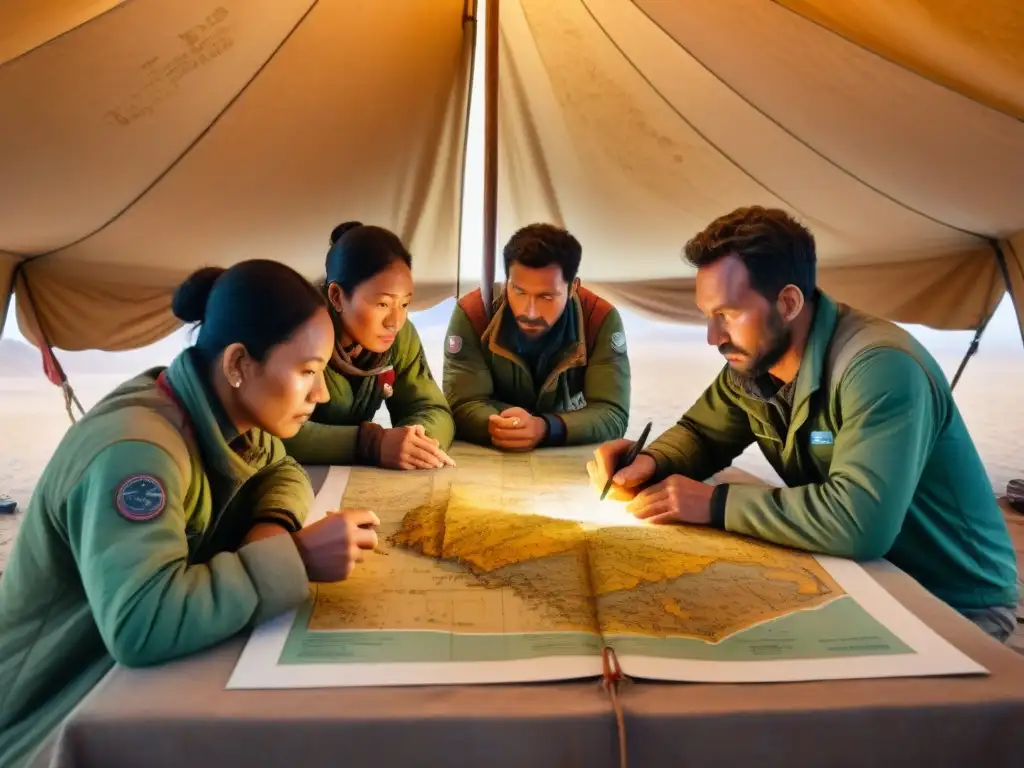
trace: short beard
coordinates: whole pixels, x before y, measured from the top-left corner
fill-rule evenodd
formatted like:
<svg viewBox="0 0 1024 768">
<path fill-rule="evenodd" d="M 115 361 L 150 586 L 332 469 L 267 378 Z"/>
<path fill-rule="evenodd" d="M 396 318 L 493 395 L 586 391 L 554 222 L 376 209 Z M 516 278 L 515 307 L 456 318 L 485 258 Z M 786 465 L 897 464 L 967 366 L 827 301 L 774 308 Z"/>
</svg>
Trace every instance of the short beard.
<svg viewBox="0 0 1024 768">
<path fill-rule="evenodd" d="M 772 308 L 768 324 L 768 330 L 771 340 L 769 347 L 759 356 L 751 361 L 745 374 L 751 378 L 758 378 L 768 373 L 771 367 L 778 363 L 790 348 L 792 340 L 792 331 L 785 323 L 781 315 L 776 309 Z"/>
<path fill-rule="evenodd" d="M 544 319 L 531 319 L 524 316 L 516 316 L 515 318 L 520 329 L 525 335 L 531 335 L 535 338 L 542 336 L 550 330 L 550 326 Z M 529 334 L 527 329 L 535 333 Z"/>
</svg>

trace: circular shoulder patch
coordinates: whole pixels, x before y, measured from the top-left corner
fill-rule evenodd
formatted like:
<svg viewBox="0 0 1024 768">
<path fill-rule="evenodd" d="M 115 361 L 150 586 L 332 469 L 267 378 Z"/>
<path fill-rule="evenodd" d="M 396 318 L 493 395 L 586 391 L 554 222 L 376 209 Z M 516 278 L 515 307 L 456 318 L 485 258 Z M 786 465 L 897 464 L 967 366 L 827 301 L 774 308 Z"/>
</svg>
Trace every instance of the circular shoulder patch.
<svg viewBox="0 0 1024 768">
<path fill-rule="evenodd" d="M 457 354 L 461 351 L 463 344 L 463 340 L 461 336 L 455 335 L 449 335 L 447 339 L 447 351 L 451 354 Z"/>
<path fill-rule="evenodd" d="M 619 331 L 612 333 L 610 341 L 613 350 L 619 353 L 624 352 L 626 347 L 626 338 L 624 332 Z"/>
<path fill-rule="evenodd" d="M 128 477 L 119 485 L 115 495 L 115 504 L 119 513 L 128 520 L 135 522 L 147 521 L 155 518 L 161 514 L 166 505 L 166 492 L 161 480 L 151 475 L 140 474 Z"/>
</svg>

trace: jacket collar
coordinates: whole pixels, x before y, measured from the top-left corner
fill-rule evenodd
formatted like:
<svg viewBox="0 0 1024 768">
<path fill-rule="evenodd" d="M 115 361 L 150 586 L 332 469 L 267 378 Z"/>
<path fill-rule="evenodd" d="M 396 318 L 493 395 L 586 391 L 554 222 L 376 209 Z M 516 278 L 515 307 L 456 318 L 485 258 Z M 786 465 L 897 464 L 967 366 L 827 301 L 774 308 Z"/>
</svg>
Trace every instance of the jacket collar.
<svg viewBox="0 0 1024 768">
<path fill-rule="evenodd" d="M 580 365 L 586 365 L 587 360 L 582 305 L 578 296 L 573 294 L 562 314 L 571 313 L 566 319 L 569 327 L 564 329 L 563 334 L 565 352 L 552 375 L 554 376 L 569 368 Z M 491 319 L 481 338 L 493 354 L 507 358 L 525 367 L 524 363 L 504 341 L 508 339 L 510 332 L 518 332 L 518 329 L 505 329 L 507 302 L 507 294 L 503 291 L 495 300 Z"/>
<path fill-rule="evenodd" d="M 819 289 L 815 295 L 815 307 L 810 331 L 801 358 L 800 365 L 794 385 L 789 432 L 794 432 L 800 428 L 806 420 L 809 410 L 809 401 L 812 395 L 820 389 L 824 372 L 826 356 L 837 325 L 839 314 L 838 306 L 833 299 Z M 772 393 L 767 392 L 758 383 L 735 373 L 730 367 L 730 375 L 732 382 L 748 395 L 761 402 L 771 399 Z"/>
<path fill-rule="evenodd" d="M 252 463 L 265 448 L 259 438 L 259 429 L 241 435 L 230 420 L 209 384 L 199 356 L 194 349 L 190 348 L 179 354 L 165 371 L 167 381 L 175 398 L 187 417 L 193 434 L 205 462 L 221 474 L 241 482 L 253 473 Z M 238 447 L 242 455 L 233 448 L 231 443 L 241 442 Z"/>
<path fill-rule="evenodd" d="M 795 410 L 799 408 L 810 396 L 820 388 L 824 370 L 826 354 L 838 321 L 838 307 L 834 300 L 819 289 L 816 294 L 814 316 L 809 334 L 804 349 L 797 377 L 793 403 Z"/>
<path fill-rule="evenodd" d="M 380 354 L 370 352 L 357 345 L 348 350 L 343 346 L 344 330 L 340 315 L 329 305 L 329 312 L 335 329 L 335 345 L 330 362 L 330 366 L 343 375 L 353 377 L 373 377 L 392 368 L 390 362 L 394 345 L 387 352 Z"/>
</svg>

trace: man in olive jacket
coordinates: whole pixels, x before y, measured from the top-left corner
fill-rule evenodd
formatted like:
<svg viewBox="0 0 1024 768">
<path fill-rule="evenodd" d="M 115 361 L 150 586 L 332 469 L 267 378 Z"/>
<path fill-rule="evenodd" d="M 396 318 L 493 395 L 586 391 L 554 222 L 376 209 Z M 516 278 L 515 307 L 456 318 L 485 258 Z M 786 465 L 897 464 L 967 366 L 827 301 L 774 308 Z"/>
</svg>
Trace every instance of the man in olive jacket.
<svg viewBox="0 0 1024 768">
<path fill-rule="evenodd" d="M 686 245 L 686 257 L 697 268 L 696 303 L 709 319 L 708 337 L 729 363 L 683 418 L 612 478 L 623 496 L 640 491 L 629 505 L 634 515 L 654 522 L 703 524 L 808 551 L 860 560 L 886 558 L 991 635 L 1004 642 L 1014 630 L 1018 595 L 1016 558 L 1007 529 L 984 467 L 937 362 L 911 335 L 894 324 L 838 304 L 816 288 L 816 254 L 812 234 L 780 210 L 742 208 L 715 221 Z M 742 485 L 709 485 L 699 482 L 722 470 L 754 440 L 787 486 L 781 489 Z M 630 443 L 619 441 L 601 447 L 589 468 L 595 485 L 601 487 Z"/>
<path fill-rule="evenodd" d="M 630 370 L 622 321 L 614 306 L 581 286 L 577 275 L 581 259 L 581 245 L 571 234 L 550 224 L 532 224 L 515 233 L 503 250 L 507 283 L 488 312 L 479 289 L 461 298 L 448 325 L 442 388 L 454 415 L 457 439 L 512 451 L 528 451 L 536 447 L 597 443 L 622 437 L 627 428 L 630 393 Z"/>
</svg>

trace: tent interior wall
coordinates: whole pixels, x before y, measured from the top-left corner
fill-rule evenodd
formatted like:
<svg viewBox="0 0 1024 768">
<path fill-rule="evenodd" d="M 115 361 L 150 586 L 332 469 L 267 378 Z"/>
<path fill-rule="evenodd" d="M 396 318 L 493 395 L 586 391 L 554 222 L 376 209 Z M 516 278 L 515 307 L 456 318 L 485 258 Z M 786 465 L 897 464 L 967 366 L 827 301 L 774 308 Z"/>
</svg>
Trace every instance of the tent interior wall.
<svg viewBox="0 0 1024 768">
<path fill-rule="evenodd" d="M 822 287 L 840 299 L 890 319 L 945 329 L 981 328 L 1009 288 L 1024 333 L 1024 3 L 996 0 L 970 6 L 949 0 L 863 0 L 854 12 L 823 0 L 501 0 L 498 49 L 491 48 L 490 174 L 486 256 L 522 224 L 543 219 L 566 226 L 584 243 L 584 281 L 617 302 L 661 319 L 697 323 L 692 270 L 681 259 L 681 244 L 714 217 L 740 205 L 761 204 L 789 209 L 816 232 Z M 318 279 L 331 227 L 349 218 L 394 228 L 413 252 L 419 309 L 475 287 L 458 281 L 471 83 L 486 57 L 475 57 L 474 0 L 400 0 L 401 10 L 375 0 L 14 0 L 0 7 L 0 236 L 0 298 L 15 292 L 19 326 L 28 339 L 64 349 L 126 349 L 154 342 L 178 327 L 168 307 L 174 286 L 195 267 L 257 257 L 277 258 Z M 479 0 L 484 17 L 497 0 Z"/>
</svg>

